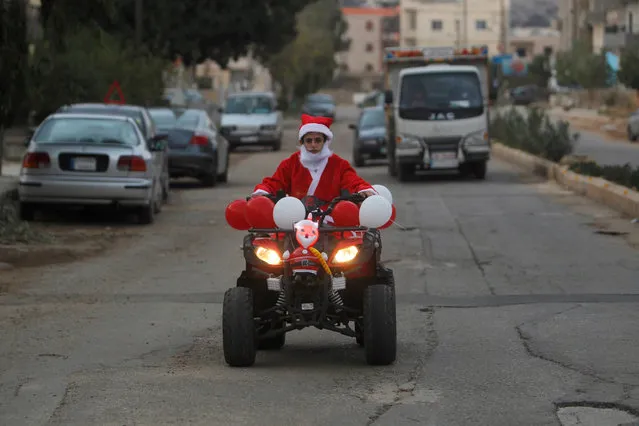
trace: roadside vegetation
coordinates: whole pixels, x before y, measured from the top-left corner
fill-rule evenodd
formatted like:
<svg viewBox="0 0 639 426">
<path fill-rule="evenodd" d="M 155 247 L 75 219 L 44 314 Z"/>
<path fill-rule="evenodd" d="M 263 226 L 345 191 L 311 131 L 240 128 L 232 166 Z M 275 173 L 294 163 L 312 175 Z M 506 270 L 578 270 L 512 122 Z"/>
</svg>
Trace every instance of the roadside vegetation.
<svg viewBox="0 0 639 426">
<path fill-rule="evenodd" d="M 593 161 L 584 161 L 574 163 L 569 166 L 570 170 L 576 173 L 594 177 L 602 178 L 609 181 L 628 188 L 634 189 L 635 191 L 639 189 L 639 167 L 634 167 L 628 163 L 624 165 L 604 165 L 600 165 Z"/>
<path fill-rule="evenodd" d="M 495 113 L 491 120 L 490 129 L 491 137 L 510 147 L 521 150 L 554 162 L 559 162 L 562 158 L 571 154 L 579 137 L 578 133 L 571 133 L 569 123 L 563 121 L 553 122 L 545 111 L 540 108 L 535 107 L 527 109 L 527 115 L 514 108 L 510 108 L 505 111 Z"/>
</svg>

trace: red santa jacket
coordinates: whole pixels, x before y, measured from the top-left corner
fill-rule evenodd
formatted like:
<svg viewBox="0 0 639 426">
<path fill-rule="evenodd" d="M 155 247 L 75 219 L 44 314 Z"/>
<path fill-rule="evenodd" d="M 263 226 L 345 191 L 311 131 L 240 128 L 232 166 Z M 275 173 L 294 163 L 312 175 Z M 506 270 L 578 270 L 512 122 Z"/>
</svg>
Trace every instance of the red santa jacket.
<svg viewBox="0 0 639 426">
<path fill-rule="evenodd" d="M 340 192 L 344 189 L 352 193 L 358 192 L 368 189 L 372 189 L 371 185 L 360 177 L 357 174 L 348 161 L 333 153 L 329 158 L 326 165 L 320 176 L 316 177 L 316 189 L 309 194 L 309 190 L 313 183 L 313 177 L 310 171 L 301 164 L 299 150 L 281 162 L 274 174 L 270 177 L 264 178 L 262 182 L 255 187 L 254 191 L 262 190 L 274 195 L 278 190 L 283 190 L 289 195 L 300 199 L 307 195 L 312 195 L 322 200 L 328 201 L 340 196 Z"/>
</svg>

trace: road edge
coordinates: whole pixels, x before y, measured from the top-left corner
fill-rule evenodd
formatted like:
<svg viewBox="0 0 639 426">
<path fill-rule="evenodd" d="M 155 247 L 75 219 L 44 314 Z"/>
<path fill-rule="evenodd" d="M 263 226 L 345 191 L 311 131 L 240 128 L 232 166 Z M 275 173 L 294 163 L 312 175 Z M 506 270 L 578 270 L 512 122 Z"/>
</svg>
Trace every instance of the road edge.
<svg viewBox="0 0 639 426">
<path fill-rule="evenodd" d="M 633 218 L 639 217 L 639 192 L 633 190 L 600 178 L 582 175 L 569 170 L 567 166 L 563 166 L 514 148 L 509 147 L 499 142 L 493 142 L 492 149 L 494 156 L 520 167 L 533 174 L 541 176 L 556 182 L 561 186 L 602 204 L 616 211 Z"/>
</svg>

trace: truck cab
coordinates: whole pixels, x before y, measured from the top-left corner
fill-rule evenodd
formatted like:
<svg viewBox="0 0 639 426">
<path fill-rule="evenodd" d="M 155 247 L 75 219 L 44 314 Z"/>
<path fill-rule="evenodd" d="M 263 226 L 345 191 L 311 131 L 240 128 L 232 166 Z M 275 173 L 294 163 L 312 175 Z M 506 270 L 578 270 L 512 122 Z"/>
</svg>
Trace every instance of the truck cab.
<svg viewBox="0 0 639 426">
<path fill-rule="evenodd" d="M 461 58 L 454 51 L 445 49 L 437 51 L 425 48 L 421 53 L 433 55 L 437 60 L 430 62 L 425 57 L 410 56 L 408 60 L 393 60 L 387 56 L 385 103 L 388 123 L 388 133 L 387 138 L 390 174 L 399 177 L 400 181 L 408 180 L 418 170 L 457 170 L 466 174 L 471 174 L 480 179 L 485 178 L 491 149 L 488 132 L 489 84 L 487 50 L 465 50 L 472 53 Z"/>
</svg>

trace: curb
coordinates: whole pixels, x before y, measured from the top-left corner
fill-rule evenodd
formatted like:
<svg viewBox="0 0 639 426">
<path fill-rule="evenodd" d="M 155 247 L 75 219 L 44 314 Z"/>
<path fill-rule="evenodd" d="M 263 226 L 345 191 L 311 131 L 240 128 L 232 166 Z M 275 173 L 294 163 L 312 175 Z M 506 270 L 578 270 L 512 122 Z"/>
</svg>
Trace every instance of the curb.
<svg viewBox="0 0 639 426">
<path fill-rule="evenodd" d="M 582 175 L 569 170 L 567 166 L 562 166 L 547 160 L 504 145 L 498 142 L 493 142 L 492 151 L 495 156 L 525 169 L 532 173 L 557 182 L 562 186 L 588 198 L 605 205 L 610 208 L 633 218 L 639 217 L 639 192 L 611 182 L 604 179 Z"/>
</svg>

